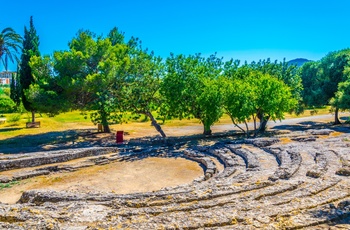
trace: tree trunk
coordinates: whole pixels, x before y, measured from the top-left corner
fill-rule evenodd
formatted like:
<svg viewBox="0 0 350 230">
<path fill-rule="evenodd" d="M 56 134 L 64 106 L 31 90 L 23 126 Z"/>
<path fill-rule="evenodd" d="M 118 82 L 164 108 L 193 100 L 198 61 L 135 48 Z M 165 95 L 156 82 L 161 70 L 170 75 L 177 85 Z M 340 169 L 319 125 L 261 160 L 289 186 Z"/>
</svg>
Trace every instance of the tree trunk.
<svg viewBox="0 0 350 230">
<path fill-rule="evenodd" d="M 153 127 L 154 126 L 156 130 L 160 133 L 163 138 L 167 137 L 166 136 L 166 135 L 159 124 L 158 124 L 156 120 L 151 113 L 152 112 L 146 112 L 145 115 L 149 117 L 151 119 L 151 123 Z"/>
<path fill-rule="evenodd" d="M 247 123 L 245 120 L 244 124 L 245 122 L 246 130 L 247 130 L 246 133 L 246 137 L 249 138 L 250 137 L 249 132 L 249 128 Z"/>
<path fill-rule="evenodd" d="M 203 122 L 204 126 L 204 130 L 203 135 L 212 135 L 212 131 L 211 130 L 210 125 Z"/>
<path fill-rule="evenodd" d="M 260 120 L 259 132 L 264 132 L 266 129 L 267 124 L 268 120 L 269 119 L 263 118 L 264 119 Z"/>
<path fill-rule="evenodd" d="M 258 132 L 264 132 L 266 130 L 266 126 L 269 119 L 269 116 L 265 117 L 264 113 L 260 113 L 256 116 L 258 116 L 260 123 L 259 127 Z"/>
<path fill-rule="evenodd" d="M 256 116 L 253 115 L 254 129 L 254 136 L 255 138 L 257 134 L 256 121 Z"/>
<path fill-rule="evenodd" d="M 101 122 L 103 126 L 103 132 L 106 133 L 111 133 L 111 132 L 106 116 L 103 115 L 105 114 L 101 114 Z"/>
<path fill-rule="evenodd" d="M 108 124 L 104 125 L 103 123 L 103 132 L 106 133 L 111 133 L 111 131 Z"/>
<path fill-rule="evenodd" d="M 248 134 L 249 130 L 246 121 L 245 123 L 247 131 L 246 131 L 235 122 L 231 114 L 230 113 L 226 113 L 230 116 L 232 123 L 233 121 L 234 126 L 235 126 L 241 130 L 244 134 L 248 136 Z"/>
<path fill-rule="evenodd" d="M 337 125 L 337 124 L 341 124 L 340 120 L 339 119 L 339 108 L 336 108 L 335 111 L 335 120 L 334 124 Z"/>
<path fill-rule="evenodd" d="M 32 123 L 36 122 L 35 121 L 35 111 L 33 110 L 31 111 L 32 115 Z"/>
</svg>

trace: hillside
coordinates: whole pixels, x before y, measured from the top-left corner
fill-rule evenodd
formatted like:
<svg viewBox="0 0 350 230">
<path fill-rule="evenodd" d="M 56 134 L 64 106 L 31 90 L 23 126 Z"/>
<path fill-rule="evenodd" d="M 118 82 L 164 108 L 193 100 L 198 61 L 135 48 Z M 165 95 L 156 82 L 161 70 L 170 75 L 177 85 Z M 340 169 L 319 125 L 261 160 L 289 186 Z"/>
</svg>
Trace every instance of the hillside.
<svg viewBox="0 0 350 230">
<path fill-rule="evenodd" d="M 304 63 L 312 61 L 304 58 L 297 58 L 289 61 L 288 60 L 288 64 L 291 65 L 298 65 L 296 66 L 301 67 Z"/>
</svg>

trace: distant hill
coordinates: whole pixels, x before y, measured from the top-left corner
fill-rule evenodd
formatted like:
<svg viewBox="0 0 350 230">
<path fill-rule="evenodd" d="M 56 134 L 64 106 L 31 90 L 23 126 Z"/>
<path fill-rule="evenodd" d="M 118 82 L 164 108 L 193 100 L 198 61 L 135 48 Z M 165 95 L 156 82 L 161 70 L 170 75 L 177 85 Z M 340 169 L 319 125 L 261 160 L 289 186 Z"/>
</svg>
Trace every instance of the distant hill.
<svg viewBox="0 0 350 230">
<path fill-rule="evenodd" d="M 312 61 L 307 59 L 302 58 L 298 58 L 296 59 L 295 59 L 288 61 L 288 64 L 291 65 L 298 65 L 296 66 L 301 67 L 304 63 Z"/>
</svg>

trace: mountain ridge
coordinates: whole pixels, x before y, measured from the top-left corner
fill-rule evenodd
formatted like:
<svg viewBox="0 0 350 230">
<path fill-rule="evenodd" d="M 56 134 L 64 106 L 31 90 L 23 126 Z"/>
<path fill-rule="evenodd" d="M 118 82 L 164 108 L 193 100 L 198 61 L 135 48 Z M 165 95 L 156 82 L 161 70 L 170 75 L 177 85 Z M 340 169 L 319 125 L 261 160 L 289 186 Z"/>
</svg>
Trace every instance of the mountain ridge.
<svg viewBox="0 0 350 230">
<path fill-rule="evenodd" d="M 297 59 L 293 59 L 289 61 L 288 62 L 289 65 L 296 65 L 297 67 L 301 67 L 304 63 L 312 61 L 304 58 L 295 58 Z"/>
</svg>

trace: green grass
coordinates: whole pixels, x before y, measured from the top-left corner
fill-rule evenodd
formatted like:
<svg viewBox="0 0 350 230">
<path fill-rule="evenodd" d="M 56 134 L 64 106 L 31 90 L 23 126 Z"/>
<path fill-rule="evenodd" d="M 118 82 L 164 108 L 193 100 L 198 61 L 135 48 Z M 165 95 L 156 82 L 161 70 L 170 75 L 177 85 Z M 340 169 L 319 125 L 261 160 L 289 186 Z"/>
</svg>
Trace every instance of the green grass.
<svg viewBox="0 0 350 230">
<path fill-rule="evenodd" d="M 15 185 L 16 185 L 20 183 L 17 181 L 12 181 L 8 183 L 0 183 L 0 190 L 7 188 L 10 188 Z"/>
<path fill-rule="evenodd" d="M 63 113 L 56 116 L 49 118 L 53 121 L 58 122 L 87 122 L 91 123 L 89 119 L 87 118 L 86 120 L 84 117 L 81 113 L 82 112 L 77 111 L 73 111 L 71 112 Z"/>
</svg>

